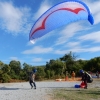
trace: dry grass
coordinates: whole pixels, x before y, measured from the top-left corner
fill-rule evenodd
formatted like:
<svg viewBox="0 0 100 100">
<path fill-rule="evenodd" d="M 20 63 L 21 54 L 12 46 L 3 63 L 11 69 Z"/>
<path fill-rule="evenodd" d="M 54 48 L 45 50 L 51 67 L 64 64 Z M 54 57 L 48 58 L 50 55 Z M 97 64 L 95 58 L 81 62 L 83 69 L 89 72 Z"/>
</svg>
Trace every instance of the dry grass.
<svg viewBox="0 0 100 100">
<path fill-rule="evenodd" d="M 99 86 L 100 82 L 100 79 L 94 79 L 93 83 L 89 83 L 90 85 L 88 89 L 78 88 L 64 88 L 54 89 L 52 95 L 51 96 L 52 100 L 100 100 L 100 86 L 98 87 L 95 85 L 98 84 Z"/>
<path fill-rule="evenodd" d="M 55 89 L 53 92 L 52 100 L 100 100 L 100 89 L 94 88 L 90 88 L 92 89 Z"/>
</svg>

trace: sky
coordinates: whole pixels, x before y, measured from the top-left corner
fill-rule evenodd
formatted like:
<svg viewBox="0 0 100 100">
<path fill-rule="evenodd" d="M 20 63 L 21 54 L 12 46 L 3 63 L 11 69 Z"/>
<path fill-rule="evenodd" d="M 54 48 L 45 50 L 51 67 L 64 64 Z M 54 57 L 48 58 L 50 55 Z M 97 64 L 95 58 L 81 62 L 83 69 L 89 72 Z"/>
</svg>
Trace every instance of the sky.
<svg viewBox="0 0 100 100">
<path fill-rule="evenodd" d="M 57 29 L 50 32 L 44 36 L 36 40 L 34 44 L 29 41 L 29 34 L 32 27 L 36 20 L 46 11 L 51 7 L 58 3 L 65 1 L 66 0 L 0 0 L 0 60 L 4 63 L 8 64 L 13 60 L 20 61 L 22 65 L 24 62 L 31 65 L 35 66 L 44 65 L 51 59 L 55 59 L 54 60 L 58 59 L 71 51 L 77 55 L 78 55 L 77 59 L 89 60 L 95 57 L 99 57 L 100 55 L 100 0 L 80 0 L 87 4 L 91 10 L 92 14 L 94 18 L 94 25 L 91 25 L 87 20 L 83 20 L 71 23 L 69 25 L 63 26 Z"/>
</svg>

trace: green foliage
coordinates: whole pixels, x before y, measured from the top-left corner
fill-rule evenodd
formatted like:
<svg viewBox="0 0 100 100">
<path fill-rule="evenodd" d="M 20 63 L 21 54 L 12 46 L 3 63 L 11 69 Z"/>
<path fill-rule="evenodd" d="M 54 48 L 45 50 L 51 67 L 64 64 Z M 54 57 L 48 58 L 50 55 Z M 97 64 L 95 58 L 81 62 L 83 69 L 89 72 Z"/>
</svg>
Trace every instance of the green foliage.
<svg viewBox="0 0 100 100">
<path fill-rule="evenodd" d="M 51 78 L 50 71 L 51 70 L 46 70 L 46 78 L 50 79 Z"/>
<path fill-rule="evenodd" d="M 73 70 L 76 74 L 76 76 L 79 76 L 79 70 L 82 69 L 86 71 L 89 71 L 94 72 L 99 71 L 100 73 L 100 57 L 96 57 L 89 60 L 76 60 L 77 55 L 76 57 L 72 52 L 68 52 L 70 53 L 66 54 L 62 57 L 56 60 L 52 59 L 48 62 L 46 62 L 46 65 L 42 66 L 33 66 L 26 63 L 23 63 L 23 68 L 21 65 L 20 61 L 17 61 L 13 60 L 9 62 L 11 63 L 7 64 L 4 64 L 4 63 L 0 61 L 0 82 L 9 82 L 11 78 L 12 79 L 23 80 L 28 81 L 29 79 L 29 73 L 35 68 L 37 69 L 36 78 L 36 80 L 52 79 L 59 78 L 65 78 L 66 75 L 70 77 L 70 76 Z M 68 74 L 65 73 L 68 72 Z"/>
<path fill-rule="evenodd" d="M 9 75 L 7 73 L 3 73 L 5 74 L 2 74 L 1 82 L 3 83 L 10 82 L 10 78 L 11 79 Z"/>
<path fill-rule="evenodd" d="M 1 60 L 0 62 L 0 68 L 1 70 L 4 64 Z"/>
<path fill-rule="evenodd" d="M 29 79 L 29 74 L 33 69 L 34 68 L 30 65 L 26 63 L 23 64 L 23 70 L 22 68 L 23 72 L 22 79 L 26 80 L 27 82 Z M 21 71 L 21 73 L 22 73 L 22 72 Z"/>
<path fill-rule="evenodd" d="M 20 73 L 21 68 L 21 64 L 20 61 L 16 61 L 14 60 L 12 61 L 11 61 L 9 65 L 11 67 L 11 71 L 12 69 L 15 73 L 16 74 Z"/>
<path fill-rule="evenodd" d="M 54 77 L 55 74 L 57 76 L 63 74 L 64 68 L 64 63 L 62 61 L 58 60 L 51 60 L 49 61 L 51 62 L 47 63 L 46 68 L 47 72 L 49 69 L 50 73 L 50 77 Z"/>
<path fill-rule="evenodd" d="M 73 65 L 75 65 L 76 62 L 75 61 L 77 56 L 74 56 L 76 55 L 71 53 L 73 52 L 69 52 L 69 53 L 64 55 L 64 56 L 60 58 L 60 60 L 65 62 L 66 66 L 66 70 L 70 72 L 71 72 Z"/>
<path fill-rule="evenodd" d="M 11 68 L 10 67 L 9 65 L 5 64 L 4 64 L 2 68 L 2 71 L 5 73 L 9 73 Z"/>
<path fill-rule="evenodd" d="M 92 87 L 93 88 L 89 88 L 86 90 L 78 88 L 77 89 L 73 88 L 68 89 L 70 88 L 59 88 L 53 89 L 53 92 L 51 93 L 52 97 L 52 100 L 99 100 L 100 98 L 100 88 Z M 97 82 L 95 79 L 96 84 L 100 84 L 99 83 L 98 79 Z"/>
<path fill-rule="evenodd" d="M 37 67 L 36 79 L 39 80 L 43 80 L 45 76 L 45 74 L 44 67 Z"/>
<path fill-rule="evenodd" d="M 28 63 L 24 63 L 23 65 L 23 69 L 25 72 L 29 72 L 32 71 L 33 67 L 32 66 L 27 64 Z"/>
</svg>

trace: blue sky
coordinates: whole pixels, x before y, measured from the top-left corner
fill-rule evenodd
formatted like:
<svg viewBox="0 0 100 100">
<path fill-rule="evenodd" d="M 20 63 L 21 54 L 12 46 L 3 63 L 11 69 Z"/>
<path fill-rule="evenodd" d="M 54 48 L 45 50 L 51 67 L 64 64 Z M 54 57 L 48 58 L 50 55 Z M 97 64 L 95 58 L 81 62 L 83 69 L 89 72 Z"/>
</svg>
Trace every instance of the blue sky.
<svg viewBox="0 0 100 100">
<path fill-rule="evenodd" d="M 29 34 L 32 27 L 34 23 L 40 16 L 42 14 L 48 9 L 54 5 L 60 2 L 65 1 L 63 0 L 0 0 L 0 60 L 8 65 L 11 60 L 17 60 L 21 62 L 22 64 L 25 62 L 32 65 L 45 65 L 47 61 L 51 59 L 55 59 L 55 60 L 63 56 L 71 51 L 77 55 L 79 55 L 77 59 L 84 59 L 88 60 L 95 57 L 100 56 L 100 0 L 83 0 L 89 7 L 90 8 L 94 18 L 94 25 L 89 25 L 91 24 L 87 21 L 81 21 L 75 22 L 55 30 L 51 32 L 39 39 L 35 41 L 35 44 L 32 44 L 29 40 Z"/>
</svg>

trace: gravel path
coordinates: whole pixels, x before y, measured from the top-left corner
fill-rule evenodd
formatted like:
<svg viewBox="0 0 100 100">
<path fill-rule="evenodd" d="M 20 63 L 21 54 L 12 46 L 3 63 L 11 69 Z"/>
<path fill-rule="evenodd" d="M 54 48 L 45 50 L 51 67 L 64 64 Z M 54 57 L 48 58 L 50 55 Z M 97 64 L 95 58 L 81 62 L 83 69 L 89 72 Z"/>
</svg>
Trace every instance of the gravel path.
<svg viewBox="0 0 100 100">
<path fill-rule="evenodd" d="M 28 82 L 16 83 L 0 83 L 0 100 L 51 100 L 49 97 L 52 90 L 52 89 L 59 88 L 72 88 L 70 89 L 74 88 L 74 87 L 77 83 L 78 85 L 82 82 L 78 81 L 70 82 L 71 81 L 61 82 L 63 81 L 59 82 L 55 81 L 53 83 L 53 81 L 51 82 L 36 82 L 37 88 L 38 89 L 31 89 L 29 84 Z M 100 85 L 99 81 L 95 81 L 97 82 L 92 82 L 94 83 L 89 84 L 89 88 L 98 87 L 100 87 L 99 83 Z"/>
</svg>

